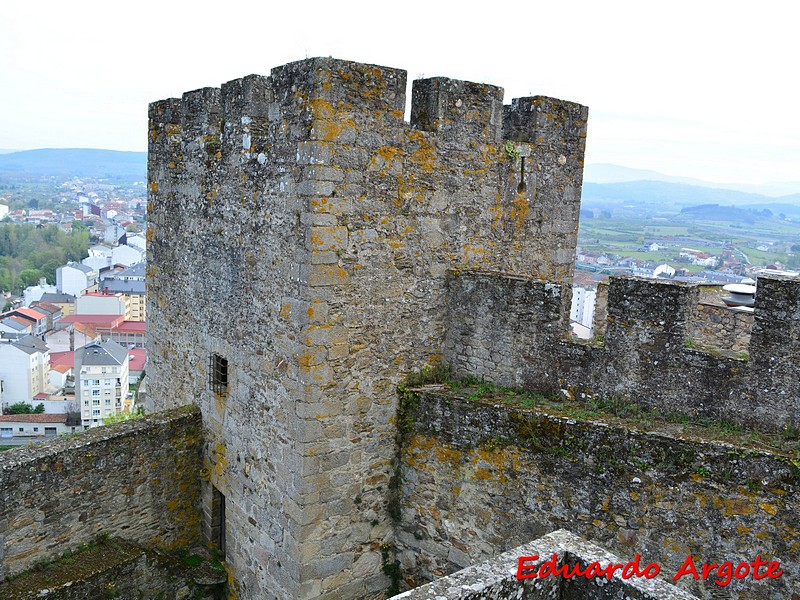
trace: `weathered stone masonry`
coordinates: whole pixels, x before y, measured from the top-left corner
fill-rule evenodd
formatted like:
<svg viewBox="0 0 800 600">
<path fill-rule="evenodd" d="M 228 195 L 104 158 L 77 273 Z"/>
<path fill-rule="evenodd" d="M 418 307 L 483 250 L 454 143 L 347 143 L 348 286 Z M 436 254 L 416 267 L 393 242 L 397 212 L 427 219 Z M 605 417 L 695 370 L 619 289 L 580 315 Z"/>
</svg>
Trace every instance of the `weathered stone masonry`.
<svg viewBox="0 0 800 600">
<path fill-rule="evenodd" d="M 700 597 L 748 599 L 795 598 L 800 592 L 800 526 L 797 488 L 800 474 L 795 461 L 784 455 L 630 429 L 472 401 L 449 394 L 425 392 L 406 405 L 409 428 L 402 450 L 401 519 L 397 540 L 402 572 L 415 585 L 489 558 L 557 529 L 566 528 L 629 560 L 641 553 L 643 563 L 656 562 L 668 582 L 691 553 L 698 564 L 752 561 L 758 553 L 764 560 L 780 560 L 784 575 L 767 581 L 735 580 L 725 587 L 684 576 L 677 585 Z"/>
<path fill-rule="evenodd" d="M 608 293 L 607 324 L 603 345 L 594 345 L 565 340 L 568 300 L 564 286 L 523 278 L 484 273 L 456 272 L 451 276 L 448 300 L 450 315 L 444 359 L 458 375 L 479 375 L 498 384 L 548 392 L 595 395 L 603 398 L 622 397 L 667 415 L 671 413 L 734 423 L 752 429 L 779 430 L 785 427 L 798 427 L 800 419 L 796 408 L 800 399 L 800 341 L 796 334 L 800 316 L 800 280 L 775 277 L 760 277 L 748 360 L 724 357 L 685 347 L 693 332 L 698 290 L 694 285 L 622 277 L 612 278 Z"/>
<path fill-rule="evenodd" d="M 403 416 L 406 438 L 396 459 L 396 386 L 406 374 L 430 362 L 445 362 L 458 374 L 479 375 L 502 385 L 562 393 L 618 396 L 664 411 L 770 429 L 797 427 L 800 280 L 761 278 L 747 361 L 687 349 L 698 297 L 695 287 L 616 278 L 608 290 L 608 323 L 603 345 L 579 344 L 565 340 L 576 236 L 587 109 L 547 97 L 520 99 L 504 107 L 500 87 L 436 78 L 414 83 L 411 124 L 403 122 L 405 72 L 329 59 L 312 59 L 276 68 L 269 77 L 253 76 L 150 105 L 149 219 L 150 385 L 158 409 L 197 404 L 201 413 L 186 408 L 0 455 L 0 574 L 16 573 L 104 533 L 166 550 L 205 539 L 224 545 L 234 598 L 375 598 L 384 596 L 396 559 L 408 581 L 422 581 L 500 552 L 558 527 L 569 527 L 627 557 L 638 551 L 672 569 L 690 552 L 712 559 L 752 560 L 754 551 L 783 560 L 790 576 L 771 584 L 729 586 L 724 592 L 746 598 L 798 595 L 797 461 L 785 456 L 569 420 L 429 394 Z M 581 585 L 543 589 L 544 594 L 581 598 Z M 517 594 L 506 579 L 499 592 Z M 706 584 L 691 589 L 709 598 Z"/>
<path fill-rule="evenodd" d="M 0 454 L 0 576 L 19 573 L 36 563 L 50 560 L 85 543 L 93 542 L 100 534 L 121 537 L 148 547 L 167 550 L 200 542 L 199 481 L 202 432 L 200 414 L 195 410 L 182 409 L 84 432 L 73 439 L 62 438 Z"/>
<path fill-rule="evenodd" d="M 253 76 L 150 105 L 148 282 L 151 393 L 158 408 L 198 402 L 207 432 L 204 498 L 225 502 L 227 559 L 243 598 L 373 597 L 388 588 L 380 546 L 394 539 L 386 499 L 393 470 L 396 385 L 407 372 L 441 356 L 445 325 L 445 272 L 456 266 L 506 270 L 566 283 L 573 271 L 587 112 L 581 105 L 540 97 L 521 99 L 504 108 L 500 87 L 438 78 L 414 82 L 410 124 L 404 121 L 406 74 L 400 70 L 328 59 L 311 59 L 273 69 L 269 77 Z M 226 385 L 215 393 L 208 384 L 213 355 L 227 362 Z"/>
<path fill-rule="evenodd" d="M 765 428 L 796 424 L 798 284 L 790 280 L 762 279 L 748 361 L 722 358 L 685 348 L 698 295 L 695 287 L 616 279 L 609 288 L 608 325 L 604 348 L 564 341 L 574 258 L 587 110 L 579 105 L 542 97 L 520 99 L 504 107 L 500 87 L 436 78 L 414 82 L 410 125 L 403 120 L 405 73 L 400 70 L 328 59 L 311 59 L 275 68 L 269 77 L 252 76 L 150 105 L 148 283 L 151 393 L 157 408 L 196 403 L 202 410 L 205 438 L 202 499 L 206 537 L 224 542 L 235 591 L 243 598 L 378 598 L 390 585 L 383 568 L 392 563 L 396 529 L 390 516 L 396 463 L 396 386 L 408 372 L 441 359 L 459 374 L 478 374 L 498 383 L 534 389 L 627 396 L 645 405 Z M 480 506 L 466 504 L 452 522 L 457 529 L 478 521 Z M 420 548 L 420 564 L 439 556 L 435 545 Z M 501 549 L 501 540 L 477 548 L 484 556 Z M 538 482 L 546 490 L 560 490 L 565 479 Z M 446 552 L 464 558 L 471 550 L 453 544 Z M 501 277 L 475 270 L 516 273 Z"/>
</svg>

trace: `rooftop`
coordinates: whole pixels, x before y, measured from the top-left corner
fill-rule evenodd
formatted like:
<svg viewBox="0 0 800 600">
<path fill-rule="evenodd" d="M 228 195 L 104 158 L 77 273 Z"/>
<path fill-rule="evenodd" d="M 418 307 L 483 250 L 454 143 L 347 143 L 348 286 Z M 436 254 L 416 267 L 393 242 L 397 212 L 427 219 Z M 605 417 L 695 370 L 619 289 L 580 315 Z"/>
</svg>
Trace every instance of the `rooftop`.
<svg viewBox="0 0 800 600">
<path fill-rule="evenodd" d="M 76 351 L 76 362 L 80 362 L 83 365 L 101 366 L 106 365 L 123 365 L 128 358 L 128 352 L 124 347 L 113 341 L 106 341 L 104 342 L 94 342 Z"/>
<path fill-rule="evenodd" d="M 49 352 L 49 349 L 43 341 L 36 337 L 29 335 L 12 344 L 19 349 L 29 354 L 41 353 L 45 353 Z"/>
<path fill-rule="evenodd" d="M 40 423 L 66 423 L 67 418 L 67 414 L 50 414 L 43 413 L 39 414 L 26 414 L 4 415 L 0 415 L 0 422 Z"/>
<path fill-rule="evenodd" d="M 145 348 L 128 349 L 129 360 L 130 358 L 129 367 L 130 371 L 142 371 L 145 366 L 147 357 Z"/>
<path fill-rule="evenodd" d="M 74 368 L 74 351 L 66 351 L 64 352 L 51 352 L 50 356 L 50 360 L 51 368 L 58 366 L 65 366 L 69 368 Z"/>
<path fill-rule="evenodd" d="M 72 314 L 61 319 L 60 323 L 80 323 L 86 325 L 91 325 L 101 327 L 115 327 L 124 322 L 123 316 L 117 315 L 102 315 L 80 314 Z"/>
<path fill-rule="evenodd" d="M 85 265 L 81 263 L 73 262 L 69 262 L 68 264 L 60 268 L 73 268 L 81 271 L 85 273 L 85 274 L 89 274 L 94 273 L 94 269 Z"/>
<path fill-rule="evenodd" d="M 63 293 L 46 293 L 41 296 L 41 301 L 52 303 L 71 303 L 75 302 L 76 298 L 71 295 Z"/>
<path fill-rule="evenodd" d="M 146 333 L 147 326 L 146 322 L 140 321 L 123 321 L 121 324 L 113 328 L 112 331 L 116 333 Z"/>
</svg>

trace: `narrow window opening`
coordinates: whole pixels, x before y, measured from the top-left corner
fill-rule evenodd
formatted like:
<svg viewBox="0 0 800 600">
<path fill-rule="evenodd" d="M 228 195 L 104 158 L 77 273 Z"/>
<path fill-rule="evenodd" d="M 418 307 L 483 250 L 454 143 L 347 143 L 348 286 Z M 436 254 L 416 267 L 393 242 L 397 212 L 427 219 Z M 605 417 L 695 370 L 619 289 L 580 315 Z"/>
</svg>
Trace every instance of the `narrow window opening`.
<svg viewBox="0 0 800 600">
<path fill-rule="evenodd" d="M 213 490 L 211 524 L 211 540 L 216 544 L 224 559 L 226 551 L 226 510 L 225 495 L 215 488 Z"/>
<path fill-rule="evenodd" d="M 209 372 L 210 376 L 210 385 L 213 392 L 223 394 L 228 392 L 228 360 L 216 354 L 212 354 L 210 358 Z"/>
<path fill-rule="evenodd" d="M 519 158 L 521 163 L 520 170 L 520 182 L 517 189 L 518 194 L 523 194 L 526 192 L 525 173 L 525 157 L 523 156 Z"/>
</svg>

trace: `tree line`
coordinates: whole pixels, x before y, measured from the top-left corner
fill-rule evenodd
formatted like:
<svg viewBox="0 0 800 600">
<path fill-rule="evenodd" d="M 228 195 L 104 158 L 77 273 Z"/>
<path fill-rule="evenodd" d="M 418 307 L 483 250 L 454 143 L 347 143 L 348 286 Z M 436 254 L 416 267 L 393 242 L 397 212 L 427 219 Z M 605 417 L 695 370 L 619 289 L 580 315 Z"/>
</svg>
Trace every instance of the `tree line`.
<svg viewBox="0 0 800 600">
<path fill-rule="evenodd" d="M 28 224 L 0 223 L 0 290 L 19 293 L 26 287 L 37 284 L 43 276 L 51 285 L 56 283 L 56 269 L 70 261 L 80 261 L 88 255 L 89 233 L 86 227 L 74 227 L 72 232 L 66 233 L 53 224 L 44 227 Z"/>
</svg>

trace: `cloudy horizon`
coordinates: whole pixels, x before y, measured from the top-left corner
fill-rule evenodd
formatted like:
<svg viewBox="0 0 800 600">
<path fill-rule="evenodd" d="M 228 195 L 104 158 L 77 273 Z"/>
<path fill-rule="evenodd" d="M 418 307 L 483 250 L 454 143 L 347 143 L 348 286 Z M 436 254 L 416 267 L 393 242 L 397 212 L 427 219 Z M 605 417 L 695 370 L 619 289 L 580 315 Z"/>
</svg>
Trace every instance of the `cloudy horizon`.
<svg viewBox="0 0 800 600">
<path fill-rule="evenodd" d="M 579 0 L 563 6 L 540 2 L 475 9 L 414 1 L 377 10 L 373 4 L 351 0 L 333 4 L 312 0 L 300 6 L 252 5 L 243 0 L 231 0 L 224 4 L 143 1 L 114 7 L 96 0 L 80 0 L 70 4 L 48 0 L 34 4 L 12 0 L 0 25 L 0 70 L 5 92 L 0 100 L 0 148 L 21 150 L 48 147 L 80 147 L 146 151 L 147 103 L 201 87 L 215 86 L 251 73 L 268 74 L 271 68 L 309 56 L 328 56 L 406 69 L 410 81 L 421 76 L 443 76 L 504 86 L 506 103 L 519 96 L 548 95 L 588 105 L 590 113 L 586 163 L 607 163 L 724 183 L 800 182 L 800 123 L 788 113 L 800 97 L 800 84 L 790 75 L 793 55 L 793 19 L 787 6 L 768 1 L 757 9 L 739 2 L 671 3 L 668 10 L 637 2 L 595 3 Z"/>
</svg>

